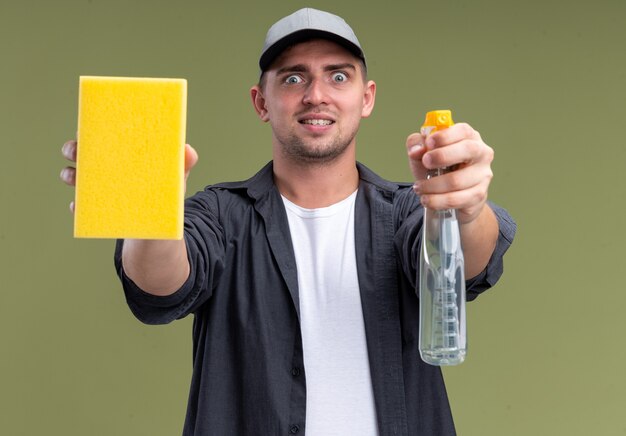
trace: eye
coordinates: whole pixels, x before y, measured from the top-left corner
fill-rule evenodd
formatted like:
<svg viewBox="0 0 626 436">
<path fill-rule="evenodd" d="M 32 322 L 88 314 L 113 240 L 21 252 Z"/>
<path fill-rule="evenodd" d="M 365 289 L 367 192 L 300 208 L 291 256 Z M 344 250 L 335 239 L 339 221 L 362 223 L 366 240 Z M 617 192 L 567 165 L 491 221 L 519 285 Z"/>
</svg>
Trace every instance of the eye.
<svg viewBox="0 0 626 436">
<path fill-rule="evenodd" d="M 289 84 L 298 84 L 303 82 L 301 81 L 303 81 L 301 77 L 297 75 L 289 75 L 284 81 L 284 83 Z"/>
<path fill-rule="evenodd" d="M 337 72 L 332 75 L 332 79 L 334 82 L 341 83 L 345 82 L 348 78 L 346 74 L 342 72 Z"/>
</svg>

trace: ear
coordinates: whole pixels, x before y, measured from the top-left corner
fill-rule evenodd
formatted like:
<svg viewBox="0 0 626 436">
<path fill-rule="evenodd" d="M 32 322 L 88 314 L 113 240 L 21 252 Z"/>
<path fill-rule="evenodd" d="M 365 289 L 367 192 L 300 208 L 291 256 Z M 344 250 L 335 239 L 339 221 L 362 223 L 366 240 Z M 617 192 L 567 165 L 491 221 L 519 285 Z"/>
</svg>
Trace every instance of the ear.
<svg viewBox="0 0 626 436">
<path fill-rule="evenodd" d="M 264 122 L 269 122 L 269 113 L 266 107 L 266 102 L 261 89 L 257 84 L 250 89 L 250 94 L 253 106 L 256 112 L 260 119 Z"/>
<path fill-rule="evenodd" d="M 366 84 L 363 99 L 362 118 L 366 118 L 369 117 L 373 110 L 375 101 L 376 90 L 376 86 L 375 82 L 370 80 Z"/>
</svg>

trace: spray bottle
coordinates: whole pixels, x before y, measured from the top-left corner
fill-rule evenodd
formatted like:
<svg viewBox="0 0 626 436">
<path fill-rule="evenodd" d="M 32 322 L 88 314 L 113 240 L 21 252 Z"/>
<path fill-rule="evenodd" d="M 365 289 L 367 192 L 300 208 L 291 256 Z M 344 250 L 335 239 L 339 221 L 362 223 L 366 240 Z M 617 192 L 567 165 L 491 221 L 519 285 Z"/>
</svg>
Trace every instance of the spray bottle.
<svg viewBox="0 0 626 436">
<path fill-rule="evenodd" d="M 466 354 L 466 329 L 464 259 L 461 244 L 459 227 L 455 209 L 435 210 L 425 208 L 420 256 L 420 280 L 419 287 L 420 309 L 420 326 L 419 347 L 421 358 L 427 363 L 434 365 L 457 365 L 464 361 Z M 421 130 L 422 135 L 426 136 L 453 125 L 452 116 L 450 110 L 440 110 L 427 113 L 425 122 Z M 427 178 L 435 177 L 447 172 L 450 168 L 440 168 L 428 171 Z"/>
</svg>

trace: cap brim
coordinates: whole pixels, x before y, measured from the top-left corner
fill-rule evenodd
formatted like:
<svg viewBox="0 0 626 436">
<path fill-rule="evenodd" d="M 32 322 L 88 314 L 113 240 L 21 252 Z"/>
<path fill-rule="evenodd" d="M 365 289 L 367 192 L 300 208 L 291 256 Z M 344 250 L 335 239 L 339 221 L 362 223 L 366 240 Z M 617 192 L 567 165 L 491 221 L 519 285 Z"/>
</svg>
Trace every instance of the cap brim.
<svg viewBox="0 0 626 436">
<path fill-rule="evenodd" d="M 286 49 L 291 46 L 304 41 L 312 39 L 325 39 L 330 40 L 342 46 L 364 62 L 365 62 L 364 54 L 360 48 L 350 41 L 333 33 L 315 29 L 303 29 L 290 34 L 282 38 L 265 50 L 259 60 L 259 65 L 262 72 L 267 71 L 275 59 Z"/>
</svg>

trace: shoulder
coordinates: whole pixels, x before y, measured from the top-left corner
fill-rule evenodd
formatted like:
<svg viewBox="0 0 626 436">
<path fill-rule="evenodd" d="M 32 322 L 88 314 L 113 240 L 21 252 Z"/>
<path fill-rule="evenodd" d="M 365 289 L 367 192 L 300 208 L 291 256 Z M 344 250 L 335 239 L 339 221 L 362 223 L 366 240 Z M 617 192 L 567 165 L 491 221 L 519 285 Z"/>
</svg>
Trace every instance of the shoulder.
<svg viewBox="0 0 626 436">
<path fill-rule="evenodd" d="M 406 183 L 393 182 L 383 178 L 373 171 L 366 166 L 359 162 L 357 162 L 357 168 L 359 172 L 359 176 L 362 183 L 370 185 L 380 191 L 391 194 L 399 189 L 410 185 Z"/>
<path fill-rule="evenodd" d="M 381 177 L 360 163 L 358 165 L 360 177 L 360 194 L 361 200 L 357 203 L 362 212 L 369 210 L 376 220 L 385 220 L 389 219 L 392 222 L 395 229 L 401 228 L 405 223 L 410 222 L 412 226 L 417 226 L 423 215 L 423 208 L 420 202 L 419 197 L 412 189 L 413 184 L 408 182 L 392 182 Z"/>
<path fill-rule="evenodd" d="M 254 175 L 247 180 L 226 182 L 222 182 L 206 186 L 203 191 L 199 191 L 188 199 L 188 201 L 227 201 L 240 199 L 246 201 L 252 201 L 263 196 L 267 192 L 271 191 L 274 186 L 272 171 L 272 162 L 269 162 Z"/>
<path fill-rule="evenodd" d="M 418 208 L 420 204 L 419 197 L 414 192 L 412 188 L 413 184 L 410 182 L 402 182 L 390 181 L 383 178 L 361 163 L 357 163 L 358 168 L 361 181 L 361 186 L 366 188 L 367 194 L 376 198 L 378 198 L 391 204 L 396 208 L 408 208 L 412 210 Z"/>
</svg>

